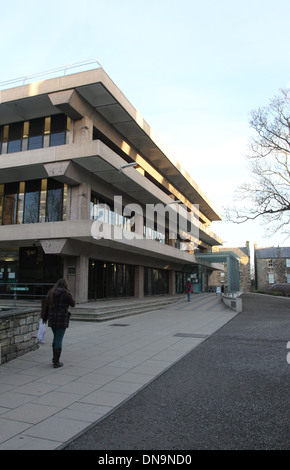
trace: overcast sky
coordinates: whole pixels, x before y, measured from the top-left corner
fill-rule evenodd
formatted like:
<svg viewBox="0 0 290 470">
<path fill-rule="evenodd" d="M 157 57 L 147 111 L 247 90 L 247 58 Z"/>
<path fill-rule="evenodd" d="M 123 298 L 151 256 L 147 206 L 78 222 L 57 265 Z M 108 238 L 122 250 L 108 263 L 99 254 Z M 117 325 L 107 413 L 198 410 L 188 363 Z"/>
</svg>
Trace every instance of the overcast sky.
<svg viewBox="0 0 290 470">
<path fill-rule="evenodd" d="M 14 0 L 1 5 L 1 69 L 0 82 L 95 58 L 164 143 L 168 150 L 184 167 L 220 212 L 231 203 L 235 187 L 247 180 L 250 174 L 246 162 L 247 147 L 252 130 L 248 126 L 250 110 L 268 105 L 271 98 L 278 94 L 280 89 L 290 85 L 289 38 L 290 0 L 178 0 L 81 0 L 51 0 L 47 2 Z M 283 243 L 283 237 L 264 238 L 264 228 L 259 222 L 240 225 L 223 222 L 212 223 L 211 229 L 225 241 L 225 246 L 245 246 L 246 239 L 261 246 L 290 245 L 290 239 Z"/>
</svg>

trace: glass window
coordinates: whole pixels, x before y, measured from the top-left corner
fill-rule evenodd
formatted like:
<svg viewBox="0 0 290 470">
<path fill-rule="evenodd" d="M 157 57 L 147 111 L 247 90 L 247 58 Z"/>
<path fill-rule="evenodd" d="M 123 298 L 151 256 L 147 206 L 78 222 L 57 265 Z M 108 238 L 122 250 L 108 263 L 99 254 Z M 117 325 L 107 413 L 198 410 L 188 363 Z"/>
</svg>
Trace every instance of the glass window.
<svg viewBox="0 0 290 470">
<path fill-rule="evenodd" d="M 65 184 L 63 186 L 63 214 L 62 219 L 64 222 L 67 218 L 67 209 L 68 191 L 68 186 L 69 185 Z"/>
<path fill-rule="evenodd" d="M 7 225 L 26 223 L 35 223 L 49 221 L 59 221 L 66 220 L 66 214 L 68 186 L 53 179 L 40 179 L 17 183 L 0 184 L 0 224 Z"/>
<path fill-rule="evenodd" d="M 144 293 L 145 295 L 168 294 L 169 290 L 169 276 L 168 271 L 160 269 L 148 268 L 144 267 Z"/>
<path fill-rule="evenodd" d="M 66 142 L 67 120 L 67 116 L 63 114 L 59 114 L 61 115 L 55 115 L 51 117 L 50 134 L 51 132 L 50 141 L 50 146 L 64 145 Z"/>
<path fill-rule="evenodd" d="M 54 146 L 63 145 L 66 143 L 66 133 L 64 130 L 63 132 L 59 132 L 57 133 L 51 134 L 50 139 L 50 146 Z"/>
<path fill-rule="evenodd" d="M 23 223 L 38 223 L 39 219 L 40 192 L 41 180 L 34 180 L 26 182 L 25 193 L 24 214 Z"/>
<path fill-rule="evenodd" d="M 268 275 L 269 283 L 270 284 L 274 284 L 274 274 L 272 273 Z"/>
<path fill-rule="evenodd" d="M 2 215 L 3 207 L 4 191 L 4 184 L 0 184 L 0 221 L 2 221 Z"/>
<path fill-rule="evenodd" d="M 46 216 L 46 208 L 47 190 L 47 179 L 43 179 L 42 181 L 41 179 L 41 187 L 40 206 L 40 211 L 39 222 L 45 222 Z"/>
<path fill-rule="evenodd" d="M 44 118 L 38 118 L 30 121 L 29 126 L 29 138 L 28 149 L 30 150 L 35 149 L 42 148 L 43 144 L 44 121 Z"/>
<path fill-rule="evenodd" d="M 19 224 L 23 223 L 23 214 L 24 204 L 25 186 L 25 182 L 20 182 L 19 184 L 18 203 L 17 219 L 17 223 Z"/>
<path fill-rule="evenodd" d="M 286 259 L 286 267 L 290 267 L 290 259 Z"/>
<path fill-rule="evenodd" d="M 8 150 L 7 153 L 19 152 L 21 149 L 21 142 L 23 130 L 23 125 L 22 121 L 17 123 L 9 124 Z"/>
<path fill-rule="evenodd" d="M 49 222 L 57 221 L 61 221 L 63 216 L 63 183 L 57 181 L 53 179 L 48 179 L 47 186 L 46 221 Z"/>
<path fill-rule="evenodd" d="M 5 225 L 15 224 L 17 220 L 18 195 L 19 187 L 19 183 L 9 183 L 5 185 L 3 205 L 2 224 Z"/>
<path fill-rule="evenodd" d="M 51 117 L 51 121 L 50 132 L 52 133 L 66 131 L 67 127 L 67 119 L 66 115 L 62 114 L 58 114 Z"/>
</svg>

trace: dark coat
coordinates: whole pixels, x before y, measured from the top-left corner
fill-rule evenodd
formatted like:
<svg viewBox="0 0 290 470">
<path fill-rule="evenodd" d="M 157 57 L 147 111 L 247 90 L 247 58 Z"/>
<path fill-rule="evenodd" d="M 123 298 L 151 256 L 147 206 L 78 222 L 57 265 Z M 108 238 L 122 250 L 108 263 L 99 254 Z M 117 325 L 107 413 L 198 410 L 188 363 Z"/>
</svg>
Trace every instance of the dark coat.
<svg viewBox="0 0 290 470">
<path fill-rule="evenodd" d="M 61 288 L 57 288 L 53 295 L 53 305 L 49 306 L 47 302 L 46 304 L 43 319 L 44 322 L 48 321 L 48 326 L 55 328 L 66 328 L 69 326 L 70 314 L 69 309 L 68 311 L 69 306 L 74 307 L 75 305 L 75 301 L 70 292 L 65 289 Z"/>
</svg>

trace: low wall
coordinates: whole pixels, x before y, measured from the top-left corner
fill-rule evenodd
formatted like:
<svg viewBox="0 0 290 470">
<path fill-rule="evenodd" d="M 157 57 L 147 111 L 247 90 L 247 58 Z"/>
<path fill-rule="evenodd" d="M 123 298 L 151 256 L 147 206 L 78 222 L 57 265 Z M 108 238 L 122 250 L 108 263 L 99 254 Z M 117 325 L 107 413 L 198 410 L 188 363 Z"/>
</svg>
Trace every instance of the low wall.
<svg viewBox="0 0 290 470">
<path fill-rule="evenodd" d="M 238 313 L 242 312 L 242 299 L 239 295 L 239 294 L 228 295 L 226 294 L 222 294 L 222 299 L 225 305 L 226 305 L 237 312 Z"/>
<path fill-rule="evenodd" d="M 38 344 L 37 334 L 39 325 L 40 315 L 40 310 L 28 308 L 13 309 L 15 310 L 0 311 L 0 364 L 7 362 L 39 347 Z"/>
</svg>

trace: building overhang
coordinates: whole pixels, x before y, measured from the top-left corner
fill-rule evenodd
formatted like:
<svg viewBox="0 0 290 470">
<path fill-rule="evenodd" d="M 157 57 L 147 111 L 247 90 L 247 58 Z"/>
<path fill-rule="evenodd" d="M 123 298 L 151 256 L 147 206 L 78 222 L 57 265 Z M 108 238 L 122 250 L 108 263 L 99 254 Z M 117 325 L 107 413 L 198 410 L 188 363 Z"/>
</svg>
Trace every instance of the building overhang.
<svg viewBox="0 0 290 470">
<path fill-rule="evenodd" d="M 75 90 L 85 100 L 122 135 L 126 143 L 135 149 L 175 187 L 193 204 L 198 204 L 201 211 L 210 221 L 221 220 L 221 216 L 214 208 L 206 196 L 177 160 L 167 150 L 140 114 L 131 104 L 104 71 L 102 68 L 65 76 L 0 91 L 0 125 L 34 118 L 46 115 L 53 115 L 64 111 L 74 119 L 81 117 L 73 106 L 69 106 L 69 98 L 66 104 L 56 106 L 52 102 L 48 95 L 63 91 Z"/>
<path fill-rule="evenodd" d="M 223 251 L 225 252 L 211 253 L 200 253 L 195 256 L 199 259 L 205 260 L 211 263 L 227 263 L 229 259 L 240 262 L 239 261 L 240 259 L 234 252 L 230 251 Z"/>
<path fill-rule="evenodd" d="M 172 199 L 145 177 L 132 167 L 122 168 L 127 162 L 100 141 L 96 140 L 85 143 L 79 143 L 22 152 L 19 159 L 19 153 L 9 154 L 9 158 L 5 155 L 0 155 L 0 184 L 29 179 L 53 177 L 64 183 L 71 185 L 76 185 L 84 181 L 87 172 L 91 173 L 100 180 L 111 185 L 116 188 L 116 195 L 124 195 L 143 205 L 161 203 L 165 206 L 171 203 Z M 212 246 L 222 244 L 222 240 L 206 226 L 196 221 L 200 235 L 200 241 Z M 178 211 L 178 204 L 170 205 L 171 210 Z"/>
<path fill-rule="evenodd" d="M 34 224 L 10 225 L 2 226 L 0 234 L 0 249 L 16 250 L 21 247 L 41 246 L 45 253 L 58 255 L 75 256 L 86 253 L 87 256 L 92 258 L 114 260 L 121 259 L 129 264 L 141 264 L 145 266 L 157 266 L 167 269 L 185 271 L 193 266 L 202 265 L 212 269 L 210 263 L 206 260 L 199 259 L 194 255 L 170 246 L 151 240 L 143 238 L 130 238 L 130 232 L 125 236 L 120 236 L 121 232 L 117 230 L 117 239 L 105 238 L 96 239 L 92 235 L 92 226 L 95 221 L 89 220 L 78 220 L 76 221 L 51 222 Z M 105 224 L 107 231 L 112 230 L 112 226 Z"/>
</svg>

